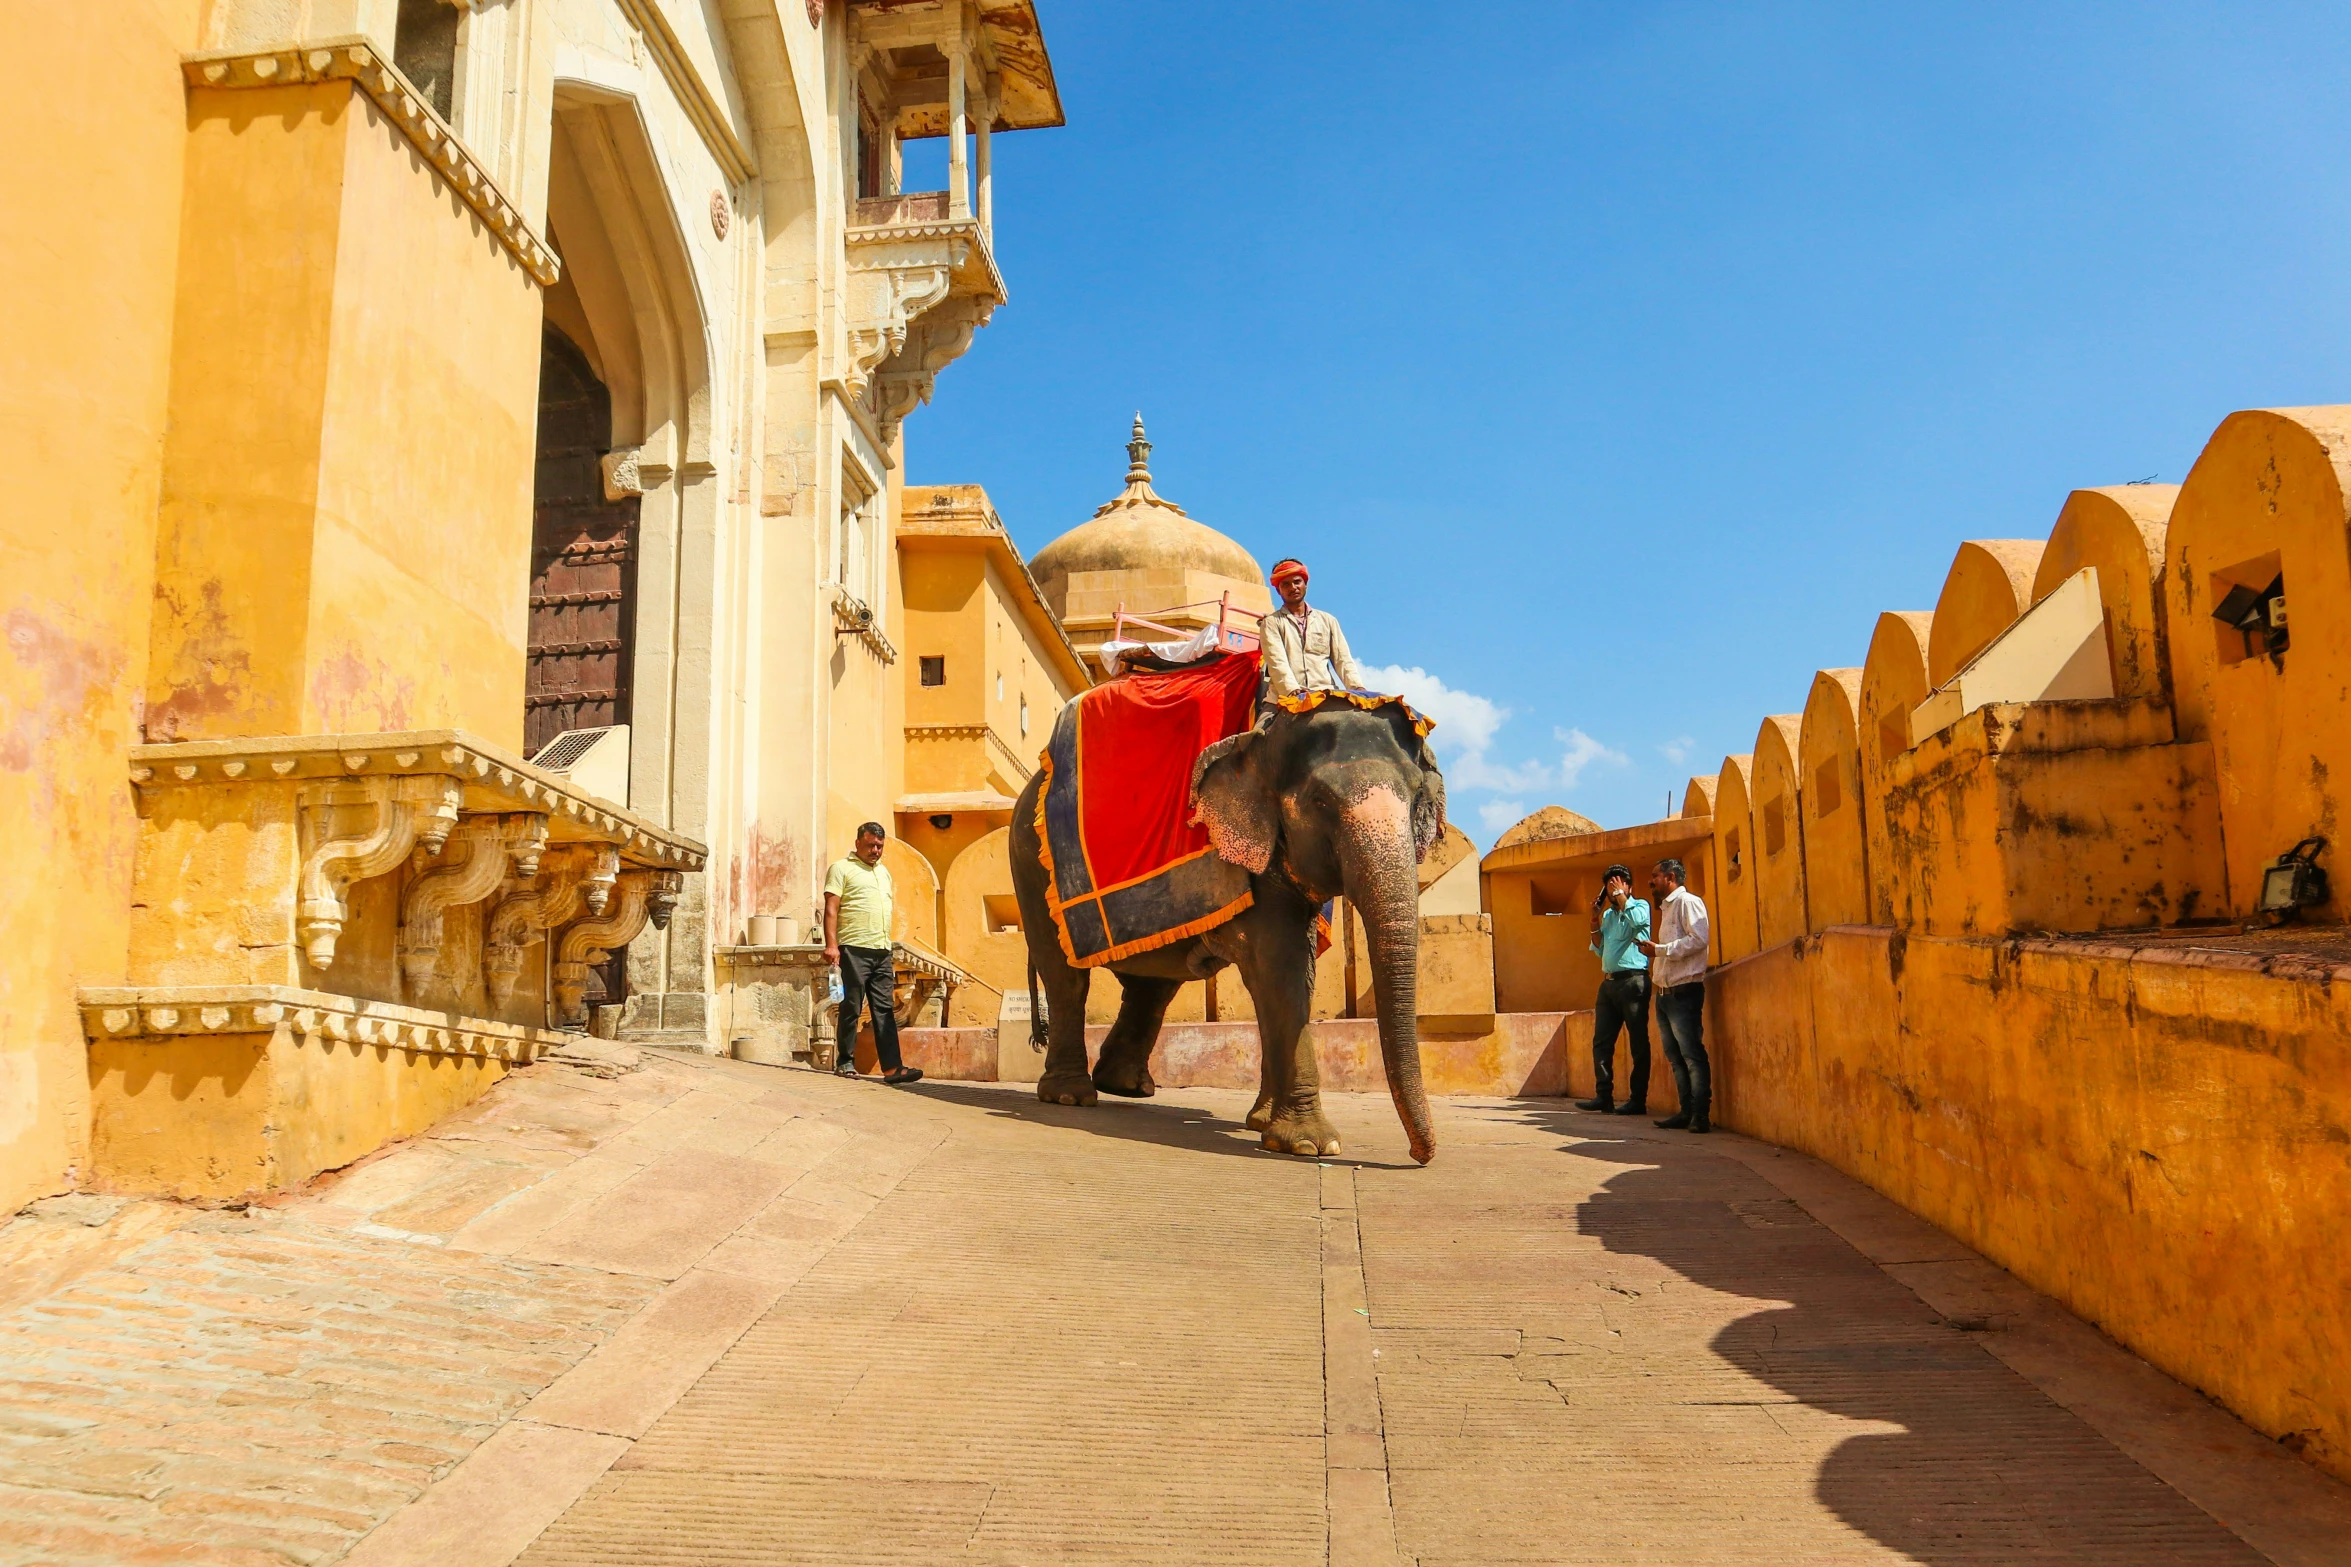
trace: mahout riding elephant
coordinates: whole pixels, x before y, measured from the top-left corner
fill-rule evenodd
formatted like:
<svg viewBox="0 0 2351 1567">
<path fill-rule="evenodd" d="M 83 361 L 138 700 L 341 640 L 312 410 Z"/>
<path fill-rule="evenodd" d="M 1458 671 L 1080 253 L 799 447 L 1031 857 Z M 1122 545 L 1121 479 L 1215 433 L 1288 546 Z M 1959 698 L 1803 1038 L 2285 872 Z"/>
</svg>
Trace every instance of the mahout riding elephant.
<svg viewBox="0 0 2351 1567">
<path fill-rule="evenodd" d="M 1444 782 L 1419 727 L 1401 703 L 1365 709 L 1341 700 L 1304 713 L 1276 712 L 1258 727 L 1208 746 L 1193 769 L 1191 801 L 1218 854 L 1249 871 L 1253 905 L 1221 926 L 1108 964 L 1123 986 L 1120 1010 L 1089 1075 L 1084 1012 L 1091 971 L 1070 964 L 1056 935 L 1036 819 L 1043 774 L 1030 778 L 1013 814 L 1009 856 L 1030 959 L 1049 1006 L 1049 1043 L 1038 1093 L 1047 1104 L 1092 1105 L 1099 1092 L 1138 1098 L 1156 1093 L 1148 1064 L 1167 1008 L 1182 984 L 1235 965 L 1252 998 L 1261 1042 L 1261 1086 L 1247 1123 L 1271 1150 L 1305 1156 L 1337 1154 L 1341 1142 L 1320 1105 L 1317 1061 L 1301 1037 L 1311 1011 L 1317 910 L 1336 894 L 1345 896 L 1366 929 L 1385 1075 L 1414 1158 L 1425 1165 L 1435 1150 L 1417 1043 L 1418 864 L 1444 831 Z"/>
</svg>

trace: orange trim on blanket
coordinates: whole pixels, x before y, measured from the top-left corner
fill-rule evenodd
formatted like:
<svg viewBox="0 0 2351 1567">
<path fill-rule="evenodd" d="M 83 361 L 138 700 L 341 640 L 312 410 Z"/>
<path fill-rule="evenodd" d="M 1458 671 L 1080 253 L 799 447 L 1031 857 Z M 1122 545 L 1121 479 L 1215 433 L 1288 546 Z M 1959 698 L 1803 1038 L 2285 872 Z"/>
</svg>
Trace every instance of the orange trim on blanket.
<svg viewBox="0 0 2351 1567">
<path fill-rule="evenodd" d="M 1050 917 L 1065 958 L 1074 966 L 1081 966 L 1070 940 L 1060 909 L 1054 903 L 1054 889 L 1057 883 L 1046 815 L 1046 804 L 1052 785 L 1053 767 L 1049 745 L 1039 756 L 1041 776 L 1033 823 L 1038 836 L 1040 860 L 1046 875 L 1046 890 Z"/>
<path fill-rule="evenodd" d="M 1314 690 L 1273 698 L 1273 705 L 1281 710 L 1295 715 L 1309 713 L 1332 700 L 1344 701 L 1364 711 L 1373 711 L 1390 704 L 1400 707 L 1412 722 L 1418 737 L 1424 738 L 1435 728 L 1435 721 L 1417 712 L 1402 697 L 1387 695 L 1364 695 L 1349 691 Z"/>
<path fill-rule="evenodd" d="M 1084 968 L 1098 967 L 1135 955 L 1169 945 L 1218 927 L 1253 906 L 1255 894 L 1251 890 L 1223 908 L 1201 918 L 1170 930 L 1111 947 L 1095 958 L 1084 960 L 1072 959 L 1073 966 Z"/>
</svg>

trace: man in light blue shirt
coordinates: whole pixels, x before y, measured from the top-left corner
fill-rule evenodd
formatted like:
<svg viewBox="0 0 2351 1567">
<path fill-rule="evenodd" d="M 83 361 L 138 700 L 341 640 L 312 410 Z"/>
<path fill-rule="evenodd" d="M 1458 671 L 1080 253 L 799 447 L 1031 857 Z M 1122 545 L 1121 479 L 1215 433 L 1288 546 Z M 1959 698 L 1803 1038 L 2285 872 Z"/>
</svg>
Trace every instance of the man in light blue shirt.
<svg viewBox="0 0 2351 1567">
<path fill-rule="evenodd" d="M 1630 1115 L 1645 1114 L 1651 1055 L 1648 1032 L 1649 958 L 1642 949 L 1650 935 L 1650 912 L 1647 901 L 1631 897 L 1632 875 L 1625 865 L 1611 865 L 1604 878 L 1602 894 L 1593 907 L 1591 950 L 1601 958 L 1602 978 L 1596 1000 L 1593 1046 L 1595 1097 L 1576 1103 L 1581 1110 Z M 1614 1102 L 1613 1058 L 1618 1031 L 1626 1033 L 1630 1068 L 1629 1090 L 1621 1107 Z"/>
</svg>

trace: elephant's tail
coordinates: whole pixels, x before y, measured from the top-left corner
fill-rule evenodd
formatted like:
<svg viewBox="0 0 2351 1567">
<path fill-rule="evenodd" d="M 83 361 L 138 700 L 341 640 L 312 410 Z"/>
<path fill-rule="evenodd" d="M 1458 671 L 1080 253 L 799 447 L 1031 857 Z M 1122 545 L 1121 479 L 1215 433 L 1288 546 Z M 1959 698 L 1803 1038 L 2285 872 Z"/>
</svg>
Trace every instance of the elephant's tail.
<svg viewBox="0 0 2351 1567">
<path fill-rule="evenodd" d="M 1036 970 L 1032 956 L 1027 965 L 1027 983 L 1030 1006 L 1030 1042 L 1033 1048 L 1042 1051 L 1048 1048 L 1049 1042 L 1047 1023 L 1041 1004 Z"/>
</svg>

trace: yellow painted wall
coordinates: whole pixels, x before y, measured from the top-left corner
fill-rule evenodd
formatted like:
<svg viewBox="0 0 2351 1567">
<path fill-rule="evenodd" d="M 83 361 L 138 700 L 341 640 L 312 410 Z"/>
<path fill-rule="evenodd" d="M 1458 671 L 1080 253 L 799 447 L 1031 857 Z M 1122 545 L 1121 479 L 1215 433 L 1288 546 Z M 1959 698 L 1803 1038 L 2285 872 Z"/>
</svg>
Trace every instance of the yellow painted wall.
<svg viewBox="0 0 2351 1567">
<path fill-rule="evenodd" d="M 2044 545 L 2036 540 L 1967 541 L 1958 548 L 1938 599 L 1929 636 L 1929 684 L 1938 688 L 1957 674 L 2031 605 L 2034 578 Z"/>
<path fill-rule="evenodd" d="M 2226 847 L 2228 889 L 2235 909 L 2248 912 L 2258 899 L 2262 869 L 2304 836 L 2320 833 L 2337 842 L 2322 864 L 2331 865 L 2334 902 L 2314 917 L 2339 922 L 2351 913 L 2351 873 L 2342 858 L 2351 817 L 2351 726 L 2344 718 L 2351 683 L 2351 550 L 2347 550 L 2346 474 L 2351 472 L 2351 407 L 2236 412 L 2216 429 L 2180 491 L 2167 538 L 2167 610 L 2180 734 L 2212 742 Z M 2209 616 L 2232 579 L 2259 589 L 2282 570 L 2293 640 L 2284 654 L 2242 656 L 2242 640 Z"/>
<path fill-rule="evenodd" d="M 2068 497 L 2037 566 L 2032 595 L 2036 604 L 2082 568 L 2097 570 L 2115 695 L 2121 698 L 2148 697 L 2169 701 L 2168 632 L 2163 613 L 2166 527 L 2180 487 L 2171 485 L 2128 485 L 2073 491 Z"/>
<path fill-rule="evenodd" d="M 118 0 L 106 5 L 22 7 L 9 18 L 19 78 L 0 102 L 0 137 L 13 149 L 6 194 L 10 242 L 0 243 L 0 289 L 10 324 L 0 335 L 0 410 L 25 462 L 0 528 L 0 818 L 14 825 L 14 862 L 0 895 L 0 951 L 6 951 L 6 984 L 0 984 L 0 1214 L 65 1185 L 87 1160 L 89 1091 L 75 987 L 122 982 L 136 826 L 126 771 L 144 684 L 156 507 L 166 416 L 186 122 L 178 58 L 195 44 L 195 0 Z"/>
<path fill-rule="evenodd" d="M 1893 887 L 1884 798 L 1889 761 L 1910 748 L 1910 714 L 1930 693 L 1927 659 L 1932 617 L 1929 612 L 1896 611 L 1879 615 L 1865 662 L 1856 717 L 1865 829 L 1865 861 L 1870 880 L 1870 923 L 1892 921 Z"/>
<path fill-rule="evenodd" d="M 1869 922 L 1869 886 L 1856 712 L 1863 670 L 1850 668 L 1818 672 L 1801 722 L 1799 766 L 1804 785 L 1802 850 L 1806 892 L 1807 928 L 1816 931 L 1834 924 Z"/>
<path fill-rule="evenodd" d="M 1893 924 L 1944 935 L 2137 928 L 2210 916 L 2223 906 L 2221 835 L 2210 747 L 2200 742 L 2165 744 L 2171 721 L 2159 701 L 2141 700 L 1987 705 L 1894 760 L 1885 803 Z"/>
<path fill-rule="evenodd" d="M 306 1039 L 282 1024 L 275 1032 L 95 1041 L 89 1047 L 88 1071 L 95 1111 L 94 1184 L 101 1188 L 194 1199 L 223 1199 L 287 1188 L 358 1159 L 396 1138 L 415 1134 L 477 1098 L 506 1074 L 505 1062 L 486 1056 L 442 1055 L 351 1040 Z"/>
<path fill-rule="evenodd" d="M 2351 1258 L 2337 1242 L 2341 1214 L 2351 1207 L 2351 1108 L 2340 1088 L 2351 1076 L 2351 986 L 2263 973 L 2259 958 L 2042 942 L 2009 944 L 1846 929 L 1780 947 L 1717 973 L 1710 990 L 1717 1119 L 1737 1130 L 1817 1155 L 1943 1228 L 2338 1477 L 2351 1471 Z"/>
<path fill-rule="evenodd" d="M 1807 929 L 1805 868 L 1802 817 L 1804 788 L 1796 767 L 1800 751 L 1800 715 L 1776 715 L 1765 718 L 1758 732 L 1750 781 L 1754 847 L 1757 944 L 1765 948 L 1803 933 Z"/>
<path fill-rule="evenodd" d="M 1716 962 L 1729 962 L 1758 950 L 1757 855 L 1748 784 L 1755 762 L 1752 755 L 1726 756 L 1717 774 L 1716 810 L 1713 820 L 1713 862 L 1718 874 L 1719 897 L 1709 902 L 1716 933 L 1714 944 Z"/>
<path fill-rule="evenodd" d="M 541 305 L 537 285 L 371 100 L 339 80 L 315 85 L 189 93 L 187 173 L 149 695 L 150 733 L 156 739 L 455 727 L 520 746 Z"/>
</svg>

